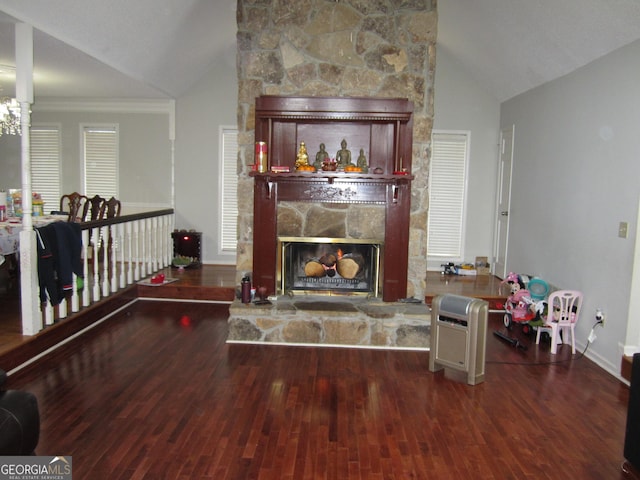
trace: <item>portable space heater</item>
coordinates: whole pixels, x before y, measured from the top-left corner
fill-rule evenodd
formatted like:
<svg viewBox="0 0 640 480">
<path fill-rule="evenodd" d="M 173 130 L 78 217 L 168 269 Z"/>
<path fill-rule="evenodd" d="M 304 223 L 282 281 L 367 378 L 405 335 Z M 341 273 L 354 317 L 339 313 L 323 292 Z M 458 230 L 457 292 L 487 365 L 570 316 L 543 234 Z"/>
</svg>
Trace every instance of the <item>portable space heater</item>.
<svg viewBox="0 0 640 480">
<path fill-rule="evenodd" d="M 447 294 L 435 297 L 432 303 L 431 346 L 429 358 L 429 369 L 433 372 L 448 368 L 467 372 L 467 384 L 474 385 L 484 381 L 485 367 L 486 339 L 488 315 L 488 301 L 456 295 Z"/>
</svg>

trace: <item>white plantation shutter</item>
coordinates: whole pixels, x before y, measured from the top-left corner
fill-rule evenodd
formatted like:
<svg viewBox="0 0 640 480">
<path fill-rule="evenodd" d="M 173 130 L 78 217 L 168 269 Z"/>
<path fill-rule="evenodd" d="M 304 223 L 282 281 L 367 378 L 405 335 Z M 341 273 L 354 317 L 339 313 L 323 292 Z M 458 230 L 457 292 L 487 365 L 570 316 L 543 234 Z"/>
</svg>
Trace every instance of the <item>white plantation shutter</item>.
<svg viewBox="0 0 640 480">
<path fill-rule="evenodd" d="M 432 137 L 432 153 L 429 176 L 429 193 L 430 197 L 428 221 L 428 241 L 427 252 L 429 257 L 445 257 L 455 260 L 463 260 L 463 248 L 468 150 L 469 138 L 469 132 L 433 132 Z"/>
<path fill-rule="evenodd" d="M 235 252 L 237 248 L 237 229 L 238 207 L 237 191 L 238 179 L 238 157 L 237 128 L 222 127 L 220 132 L 221 158 L 221 182 L 219 191 L 221 196 L 219 200 L 221 224 L 220 233 L 220 248 L 221 252 Z"/>
<path fill-rule="evenodd" d="M 61 191 L 60 181 L 61 173 L 60 150 L 60 130 L 58 126 L 41 126 L 33 125 L 30 131 L 31 165 L 31 171 L 32 191 L 40 195 L 44 203 L 44 212 L 49 213 L 52 211 L 59 210 Z"/>
<path fill-rule="evenodd" d="M 115 125 L 109 126 L 84 126 L 83 131 L 84 157 L 84 195 L 91 197 L 97 194 L 105 198 L 118 197 L 118 131 Z"/>
</svg>

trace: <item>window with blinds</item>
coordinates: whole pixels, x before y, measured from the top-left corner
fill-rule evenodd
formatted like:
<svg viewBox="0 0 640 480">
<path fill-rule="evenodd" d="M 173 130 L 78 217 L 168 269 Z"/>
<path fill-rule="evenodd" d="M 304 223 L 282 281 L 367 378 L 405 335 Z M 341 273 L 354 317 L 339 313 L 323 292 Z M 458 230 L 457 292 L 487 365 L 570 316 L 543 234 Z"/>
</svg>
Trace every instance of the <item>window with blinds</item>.
<svg viewBox="0 0 640 480">
<path fill-rule="evenodd" d="M 220 178 L 219 199 L 221 225 L 220 232 L 219 253 L 227 253 L 236 252 L 238 239 L 237 234 L 238 202 L 237 195 L 238 173 L 238 157 L 237 128 L 225 127 L 220 127 L 220 168 L 221 174 Z"/>
<path fill-rule="evenodd" d="M 469 132 L 458 132 L 434 131 L 432 135 L 432 152 L 429 175 L 429 193 L 430 197 L 428 217 L 428 240 L 427 251 L 428 257 L 440 258 L 444 256 L 448 259 L 462 261 L 464 255 L 463 248 L 469 139 Z"/>
<path fill-rule="evenodd" d="M 61 193 L 61 164 L 60 153 L 61 147 L 60 126 L 43 126 L 33 125 L 30 130 L 31 166 L 31 173 L 32 191 L 40 195 L 44 203 L 44 212 L 48 213 L 59 209 L 59 205 Z"/>
<path fill-rule="evenodd" d="M 83 126 L 83 160 L 84 194 L 89 197 L 99 195 L 105 198 L 118 197 L 118 130 L 116 124 L 106 126 Z"/>
</svg>

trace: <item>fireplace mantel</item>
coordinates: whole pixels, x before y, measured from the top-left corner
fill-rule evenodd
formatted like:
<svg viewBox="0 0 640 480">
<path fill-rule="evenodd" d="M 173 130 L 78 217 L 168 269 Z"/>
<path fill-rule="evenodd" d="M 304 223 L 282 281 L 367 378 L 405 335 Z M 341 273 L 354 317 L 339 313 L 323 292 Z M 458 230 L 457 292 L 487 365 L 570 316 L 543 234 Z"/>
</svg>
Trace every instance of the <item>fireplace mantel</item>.
<svg viewBox="0 0 640 480">
<path fill-rule="evenodd" d="M 293 171 L 299 142 L 305 141 L 311 157 L 318 143 L 326 143 L 328 151 L 332 151 L 344 137 L 352 148 L 365 148 L 371 172 L 375 170 L 382 173 L 355 173 L 333 172 L 305 173 L 300 172 L 284 173 L 250 173 L 254 178 L 254 229 L 253 266 L 254 284 L 267 287 L 269 294 L 276 292 L 277 206 L 279 201 L 380 204 L 385 206 L 385 252 L 383 264 L 382 296 L 384 301 L 395 301 L 406 297 L 407 283 L 410 205 L 411 197 L 412 103 L 405 99 L 390 99 L 337 97 L 286 97 L 264 96 L 256 99 L 256 127 L 255 140 L 266 142 L 269 148 L 270 165 L 287 165 Z"/>
<path fill-rule="evenodd" d="M 271 173 L 263 174 L 252 172 L 251 176 L 255 177 L 256 184 L 264 193 L 269 200 L 277 187 L 279 201 L 303 201 L 337 203 L 385 204 L 389 201 L 397 203 L 400 188 L 409 185 L 413 177 L 409 175 L 373 175 L 336 173 L 330 174 L 310 173 Z"/>
</svg>

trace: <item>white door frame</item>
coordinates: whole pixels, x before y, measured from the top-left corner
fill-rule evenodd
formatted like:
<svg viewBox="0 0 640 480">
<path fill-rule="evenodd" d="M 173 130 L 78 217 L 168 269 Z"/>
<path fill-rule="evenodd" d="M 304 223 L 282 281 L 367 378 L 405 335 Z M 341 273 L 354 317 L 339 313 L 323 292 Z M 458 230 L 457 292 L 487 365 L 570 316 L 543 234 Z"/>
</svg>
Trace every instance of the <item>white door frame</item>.
<svg viewBox="0 0 640 480">
<path fill-rule="evenodd" d="M 505 278 L 507 274 L 508 239 L 509 233 L 509 218 L 511 195 L 511 190 L 513 163 L 513 150 L 515 125 L 503 128 L 500 132 L 498 176 L 496 202 L 495 225 L 493 269 L 493 274 L 501 278 Z"/>
</svg>

